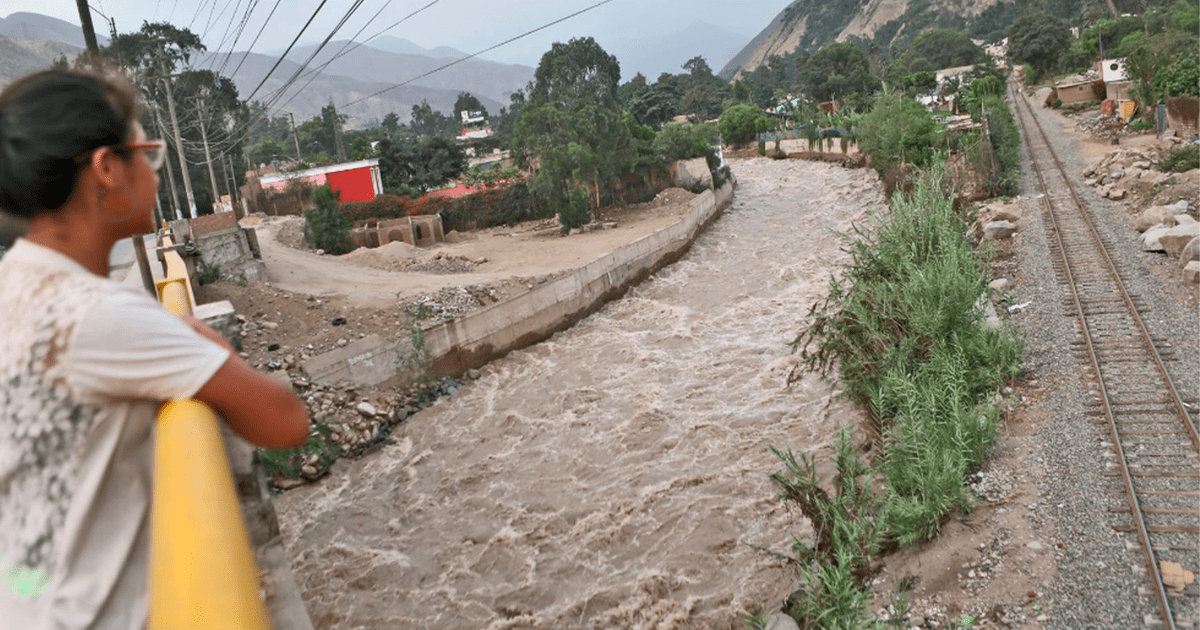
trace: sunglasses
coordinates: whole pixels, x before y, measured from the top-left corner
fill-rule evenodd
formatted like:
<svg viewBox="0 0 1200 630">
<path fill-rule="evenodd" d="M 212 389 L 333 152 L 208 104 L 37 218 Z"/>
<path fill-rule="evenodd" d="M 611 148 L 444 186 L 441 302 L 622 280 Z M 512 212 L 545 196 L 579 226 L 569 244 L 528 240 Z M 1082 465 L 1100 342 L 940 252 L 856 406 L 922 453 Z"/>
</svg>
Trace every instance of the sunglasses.
<svg viewBox="0 0 1200 630">
<path fill-rule="evenodd" d="M 141 143 L 120 145 L 120 148 L 137 151 L 142 151 L 147 161 L 154 171 L 161 168 L 165 162 L 166 150 L 166 144 L 164 140 L 159 139 Z"/>
</svg>

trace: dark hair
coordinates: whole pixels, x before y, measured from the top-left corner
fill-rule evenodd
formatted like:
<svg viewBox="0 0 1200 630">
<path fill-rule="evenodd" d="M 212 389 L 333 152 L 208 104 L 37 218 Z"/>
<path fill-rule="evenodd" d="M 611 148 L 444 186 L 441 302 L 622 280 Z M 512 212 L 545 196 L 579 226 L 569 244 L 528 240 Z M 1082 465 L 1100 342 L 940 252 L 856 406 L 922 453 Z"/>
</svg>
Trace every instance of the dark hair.
<svg viewBox="0 0 1200 630">
<path fill-rule="evenodd" d="M 70 197 L 87 162 L 79 159 L 98 147 L 118 145 L 128 141 L 132 126 L 138 118 L 137 91 L 121 74 L 108 67 L 100 66 L 95 68 L 53 69 L 31 74 L 13 83 L 0 93 L 0 209 L 15 216 L 29 218 L 58 210 Z"/>
</svg>

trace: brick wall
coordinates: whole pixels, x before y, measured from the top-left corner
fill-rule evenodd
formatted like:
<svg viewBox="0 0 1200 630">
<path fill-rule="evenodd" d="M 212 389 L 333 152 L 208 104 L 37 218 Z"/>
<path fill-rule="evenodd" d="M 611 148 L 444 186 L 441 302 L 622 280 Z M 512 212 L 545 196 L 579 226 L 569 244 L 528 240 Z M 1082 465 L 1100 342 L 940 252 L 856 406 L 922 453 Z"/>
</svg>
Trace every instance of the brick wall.
<svg viewBox="0 0 1200 630">
<path fill-rule="evenodd" d="M 234 212 L 222 212 L 214 214 L 203 216 L 190 220 L 191 231 L 193 235 L 197 235 L 214 232 L 235 227 L 237 226 L 237 220 Z"/>
</svg>

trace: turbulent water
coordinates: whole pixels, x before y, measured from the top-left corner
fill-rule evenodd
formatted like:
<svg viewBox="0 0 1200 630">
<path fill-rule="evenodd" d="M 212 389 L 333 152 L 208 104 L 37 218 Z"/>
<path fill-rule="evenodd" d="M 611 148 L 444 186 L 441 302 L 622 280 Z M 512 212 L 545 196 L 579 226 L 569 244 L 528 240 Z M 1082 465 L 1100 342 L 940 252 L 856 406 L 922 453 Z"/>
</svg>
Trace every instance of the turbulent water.
<svg viewBox="0 0 1200 630">
<path fill-rule="evenodd" d="M 303 595 L 316 628 L 408 628 L 421 629 L 582 628 L 595 629 L 744 628 L 743 614 L 761 602 L 775 606 L 795 580 L 765 549 L 788 552 L 792 536 L 806 535 L 799 511 L 782 504 L 767 474 L 780 467 L 768 444 L 825 455 L 839 427 L 854 424 L 859 415 L 814 376 L 788 389 L 784 380 L 795 359 L 788 345 L 812 303 L 825 293 L 830 271 L 845 258 L 838 235 L 883 200 L 874 173 L 811 162 L 756 159 L 732 163 L 739 185 L 735 204 L 699 238 L 684 258 L 566 332 L 486 366 L 481 379 L 410 419 L 393 434 L 396 443 L 350 464 L 347 470 L 278 498 L 277 509 Z"/>
</svg>

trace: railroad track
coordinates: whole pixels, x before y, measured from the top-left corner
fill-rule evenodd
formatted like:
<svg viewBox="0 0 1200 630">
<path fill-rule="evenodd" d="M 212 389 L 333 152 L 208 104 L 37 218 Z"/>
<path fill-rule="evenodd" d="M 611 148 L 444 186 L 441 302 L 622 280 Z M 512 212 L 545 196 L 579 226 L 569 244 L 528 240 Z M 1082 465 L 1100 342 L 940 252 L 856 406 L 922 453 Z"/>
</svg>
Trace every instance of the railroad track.
<svg viewBox="0 0 1200 630">
<path fill-rule="evenodd" d="M 1175 359 L 1174 350 L 1165 339 L 1150 335 L 1141 316 L 1150 309 L 1138 294 L 1129 292 L 1109 254 L 1110 245 L 1098 231 L 1029 104 L 1015 83 L 1009 86 L 1033 169 L 1041 187 L 1044 222 L 1056 277 L 1065 290 L 1064 306 L 1075 316 L 1079 339 L 1071 344 L 1076 356 L 1091 367 L 1094 379 L 1086 413 L 1105 440 L 1105 475 L 1115 480 L 1111 492 L 1125 494 L 1125 506 L 1113 507 L 1115 530 L 1134 534 L 1126 544 L 1131 551 L 1140 550 L 1144 567 L 1138 571 L 1148 577 L 1138 594 L 1156 602 L 1158 616 L 1146 615 L 1145 624 L 1169 629 L 1197 627 L 1198 584 L 1176 589 L 1178 568 L 1200 574 L 1200 441 L 1195 427 L 1198 403 L 1183 400 L 1164 363 Z"/>
</svg>

